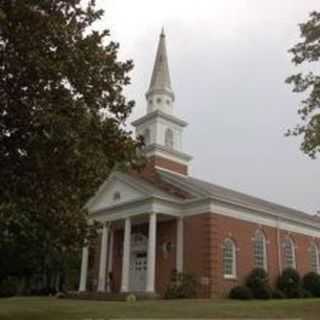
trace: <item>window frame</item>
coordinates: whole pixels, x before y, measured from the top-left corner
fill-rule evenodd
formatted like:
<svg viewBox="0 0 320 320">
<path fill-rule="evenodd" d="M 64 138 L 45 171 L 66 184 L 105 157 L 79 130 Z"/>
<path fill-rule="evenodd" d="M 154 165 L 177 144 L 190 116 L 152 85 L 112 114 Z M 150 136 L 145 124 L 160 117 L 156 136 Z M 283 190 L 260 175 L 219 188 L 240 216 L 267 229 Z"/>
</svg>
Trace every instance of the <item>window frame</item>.
<svg viewBox="0 0 320 320">
<path fill-rule="evenodd" d="M 261 229 L 257 229 L 259 230 L 256 230 L 254 238 L 254 244 L 253 248 L 254 250 L 253 255 L 254 253 L 254 264 L 256 268 L 262 268 L 266 271 L 268 271 L 268 261 L 267 246 L 267 242 L 265 234 Z M 261 255 L 259 258 L 257 254 L 258 242 L 260 242 L 261 240 L 262 243 L 258 245 L 261 246 L 262 250 Z M 264 266 L 259 266 L 257 263 L 257 259 L 261 259 L 262 257 L 263 265 Z"/>
<path fill-rule="evenodd" d="M 309 250 L 310 268 L 311 271 L 319 274 L 320 272 L 319 249 L 316 243 L 315 242 L 311 242 Z M 313 269 L 313 263 L 312 258 L 313 260 L 312 252 L 313 248 L 315 250 L 316 268 L 316 270 Z"/>
<path fill-rule="evenodd" d="M 174 149 L 175 143 L 174 133 L 173 129 L 169 128 L 166 128 L 165 133 L 165 146 L 170 149 Z"/>
<path fill-rule="evenodd" d="M 286 237 L 282 242 L 282 252 L 283 264 L 285 268 L 290 268 L 297 269 L 296 252 L 296 250 L 295 243 L 291 237 Z M 291 244 L 290 245 L 292 256 L 292 265 L 289 266 L 288 263 L 288 257 L 286 256 L 285 245 L 286 242 Z"/>
<path fill-rule="evenodd" d="M 224 279 L 236 279 L 237 277 L 237 257 L 236 250 L 237 252 L 235 241 L 230 238 L 226 238 L 223 242 L 223 260 L 222 258 L 223 264 L 223 273 Z M 231 260 L 231 264 L 232 272 L 231 274 L 226 274 L 225 269 L 226 260 L 225 253 L 226 247 L 227 245 L 231 245 L 232 255 L 232 257 L 227 257 L 230 263 Z"/>
</svg>

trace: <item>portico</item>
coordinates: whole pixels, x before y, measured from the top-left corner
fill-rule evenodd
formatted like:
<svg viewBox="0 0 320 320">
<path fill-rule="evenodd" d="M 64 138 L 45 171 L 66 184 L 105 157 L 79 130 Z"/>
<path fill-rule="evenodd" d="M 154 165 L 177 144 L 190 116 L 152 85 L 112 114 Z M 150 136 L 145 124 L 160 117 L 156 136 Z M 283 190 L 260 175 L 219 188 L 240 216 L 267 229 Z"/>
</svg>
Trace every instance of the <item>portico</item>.
<svg viewBox="0 0 320 320">
<path fill-rule="evenodd" d="M 176 270 L 182 271 L 183 267 L 183 218 L 174 216 L 168 216 L 154 212 L 149 214 L 129 215 L 119 220 L 104 221 L 101 234 L 101 242 L 99 256 L 99 265 L 97 289 L 98 292 L 111 292 L 110 280 L 108 275 L 112 272 L 113 258 L 113 235 L 115 231 L 120 231 L 123 233 L 122 252 L 121 279 L 120 292 L 137 292 L 156 293 L 156 266 L 157 252 L 161 254 L 161 244 L 157 243 L 157 227 L 161 222 L 171 220 L 176 220 L 176 239 L 175 243 L 176 251 Z M 79 291 L 83 292 L 87 290 L 88 267 L 89 248 L 83 248 Z M 133 232 L 133 227 L 138 227 L 147 224 L 147 235 L 139 232 Z"/>
</svg>

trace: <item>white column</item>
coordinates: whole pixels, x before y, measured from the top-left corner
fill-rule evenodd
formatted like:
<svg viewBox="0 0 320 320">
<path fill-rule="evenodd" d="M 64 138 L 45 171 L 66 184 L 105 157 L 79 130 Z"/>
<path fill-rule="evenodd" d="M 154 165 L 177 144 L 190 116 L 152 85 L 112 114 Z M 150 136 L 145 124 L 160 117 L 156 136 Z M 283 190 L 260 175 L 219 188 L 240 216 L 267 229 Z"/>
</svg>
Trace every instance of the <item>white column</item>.
<svg viewBox="0 0 320 320">
<path fill-rule="evenodd" d="M 131 234 L 131 221 L 129 217 L 125 219 L 124 239 L 123 244 L 123 249 L 122 270 L 122 277 L 121 288 L 121 292 L 128 292 L 129 290 L 129 276 L 130 260 Z"/>
<path fill-rule="evenodd" d="M 88 267 L 88 263 L 89 251 L 87 246 L 82 248 L 82 257 L 81 270 L 80 281 L 79 290 L 80 292 L 84 292 L 86 291 L 87 277 Z"/>
<path fill-rule="evenodd" d="M 108 269 L 107 274 L 108 278 L 107 283 L 107 292 L 111 292 L 111 287 L 110 278 L 109 276 L 112 271 L 113 257 L 113 251 L 114 233 L 112 229 L 111 228 L 110 235 L 109 251 L 108 262 Z"/>
<path fill-rule="evenodd" d="M 177 218 L 177 230 L 176 257 L 176 268 L 178 272 L 183 272 L 183 240 L 184 242 L 183 233 L 183 219 L 184 218 L 181 217 Z"/>
<path fill-rule="evenodd" d="M 148 244 L 147 265 L 147 280 L 146 291 L 149 292 L 154 292 L 155 290 L 155 278 L 156 256 L 156 228 L 157 222 L 156 215 L 155 213 L 151 213 L 149 219 L 149 233 Z"/>
<path fill-rule="evenodd" d="M 107 256 L 108 241 L 109 229 L 109 225 L 105 223 L 103 226 L 101 243 L 100 254 L 99 274 L 98 281 L 98 286 L 97 291 L 101 292 L 105 292 L 106 276 Z"/>
</svg>

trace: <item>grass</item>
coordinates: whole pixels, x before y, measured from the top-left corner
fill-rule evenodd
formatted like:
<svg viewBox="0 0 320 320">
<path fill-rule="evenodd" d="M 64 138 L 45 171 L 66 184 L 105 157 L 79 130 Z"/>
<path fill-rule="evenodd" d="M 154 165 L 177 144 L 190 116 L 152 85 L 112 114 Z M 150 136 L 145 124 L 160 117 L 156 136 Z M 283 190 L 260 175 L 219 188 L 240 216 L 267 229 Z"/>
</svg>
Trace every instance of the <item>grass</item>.
<svg viewBox="0 0 320 320">
<path fill-rule="evenodd" d="M 320 318 L 320 299 L 283 300 L 261 301 L 250 301 L 246 302 L 225 300 L 206 300 L 144 301 L 131 303 L 125 302 L 105 302 L 73 300 L 60 300 L 53 298 L 11 298 L 7 299 L 0 299 L 0 320 L 96 320 L 106 320 L 112 318 L 178 318 L 182 319 L 189 318 L 232 319 L 247 318 L 264 319 L 298 318 L 306 320 L 315 320 Z"/>
</svg>

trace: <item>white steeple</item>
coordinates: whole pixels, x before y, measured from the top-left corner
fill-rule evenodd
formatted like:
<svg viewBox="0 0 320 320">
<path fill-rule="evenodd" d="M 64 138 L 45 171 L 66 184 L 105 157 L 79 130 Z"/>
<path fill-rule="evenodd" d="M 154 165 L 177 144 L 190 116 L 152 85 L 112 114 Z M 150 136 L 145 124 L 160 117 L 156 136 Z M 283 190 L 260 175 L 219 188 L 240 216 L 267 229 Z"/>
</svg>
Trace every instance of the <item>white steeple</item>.
<svg viewBox="0 0 320 320">
<path fill-rule="evenodd" d="M 171 82 L 169 68 L 166 45 L 166 37 L 163 28 L 159 40 L 157 52 L 152 74 L 150 85 L 148 90 L 146 94 L 147 103 L 148 107 L 146 111 L 151 112 L 155 110 L 159 110 L 163 111 L 167 113 L 173 113 L 173 104 L 175 97 L 174 93 L 171 86 Z"/>
<path fill-rule="evenodd" d="M 136 135 L 144 137 L 145 146 L 144 150 L 147 157 L 154 159 L 156 163 L 163 165 L 165 158 L 167 167 L 175 167 L 174 162 L 183 172 L 187 172 L 188 164 L 192 157 L 183 152 L 182 140 L 183 130 L 187 123 L 175 115 L 173 105 L 175 98 L 171 85 L 165 35 L 162 28 L 159 41 L 154 65 L 150 85 L 146 94 L 147 104 L 147 114 L 136 120 L 132 124 L 136 129 Z"/>
</svg>

